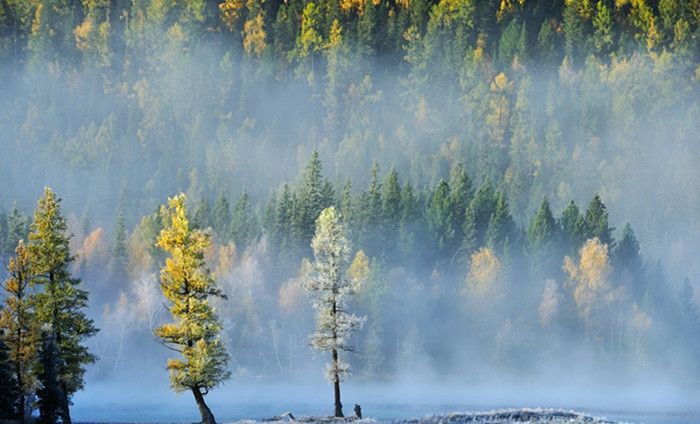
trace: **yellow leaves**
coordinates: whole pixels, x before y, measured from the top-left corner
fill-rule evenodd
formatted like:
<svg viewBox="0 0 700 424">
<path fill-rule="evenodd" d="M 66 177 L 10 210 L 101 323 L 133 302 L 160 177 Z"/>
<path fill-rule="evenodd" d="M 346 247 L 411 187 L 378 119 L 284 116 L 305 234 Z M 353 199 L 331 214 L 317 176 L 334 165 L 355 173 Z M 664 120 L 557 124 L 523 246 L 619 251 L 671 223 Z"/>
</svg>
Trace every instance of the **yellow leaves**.
<svg viewBox="0 0 700 424">
<path fill-rule="evenodd" d="M 599 306 L 613 300 L 612 294 L 608 280 L 611 270 L 607 244 L 602 244 L 598 238 L 588 239 L 580 250 L 578 264 L 568 256 L 564 260 L 563 270 L 567 273 L 571 282 L 575 284 L 573 296 L 579 312 L 586 321 L 590 320 L 592 311 Z"/>
<path fill-rule="evenodd" d="M 504 142 L 505 133 L 510 117 L 510 96 L 514 85 L 508 79 L 504 73 L 500 73 L 493 80 L 490 87 L 492 95 L 489 101 L 489 112 L 486 117 L 486 122 L 489 128 L 491 138 L 495 143 L 500 144 Z"/>
<path fill-rule="evenodd" d="M 517 6 L 521 7 L 525 4 L 525 0 L 501 0 L 498 11 L 496 13 L 496 17 L 499 22 L 506 16 L 514 12 Z"/>
<path fill-rule="evenodd" d="M 104 231 L 102 228 L 98 228 L 93 231 L 84 239 L 76 261 L 76 266 L 79 268 L 84 265 L 98 264 L 106 262 L 107 259 L 108 249 L 104 239 Z"/>
<path fill-rule="evenodd" d="M 340 0 L 340 7 L 343 12 L 356 11 L 360 14 L 362 14 L 364 7 L 364 0 Z"/>
<path fill-rule="evenodd" d="M 493 294 L 499 282 L 502 266 L 501 262 L 490 248 L 485 247 L 472 254 L 471 259 L 469 272 L 466 281 L 468 287 L 474 292 L 478 294 Z"/>
<path fill-rule="evenodd" d="M 329 33 L 329 37 L 327 47 L 331 49 L 341 45 L 342 41 L 342 27 L 338 20 L 339 19 L 334 19 Z"/>
<path fill-rule="evenodd" d="M 252 56 L 260 57 L 266 48 L 267 46 L 265 39 L 266 37 L 263 15 L 259 13 L 256 17 L 245 22 L 243 33 L 243 46 L 246 53 Z"/>
<path fill-rule="evenodd" d="M 76 47 L 80 50 L 87 50 L 89 46 L 88 42 L 88 38 L 92 30 L 93 23 L 91 18 L 87 18 L 83 23 L 74 29 L 74 34 L 76 42 Z"/>
<path fill-rule="evenodd" d="M 354 259 L 348 269 L 348 275 L 354 291 L 360 291 L 364 283 L 367 279 L 370 272 L 369 263 L 369 259 L 363 250 L 359 250 L 356 254 Z"/>
<path fill-rule="evenodd" d="M 242 11 L 245 5 L 244 0 L 226 0 L 219 4 L 220 18 L 223 23 L 229 31 L 234 31 L 237 23 L 242 15 Z"/>
<path fill-rule="evenodd" d="M 502 72 L 496 76 L 491 84 L 491 91 L 495 93 L 508 93 L 512 91 L 513 85 L 508 79 L 506 75 Z"/>
</svg>

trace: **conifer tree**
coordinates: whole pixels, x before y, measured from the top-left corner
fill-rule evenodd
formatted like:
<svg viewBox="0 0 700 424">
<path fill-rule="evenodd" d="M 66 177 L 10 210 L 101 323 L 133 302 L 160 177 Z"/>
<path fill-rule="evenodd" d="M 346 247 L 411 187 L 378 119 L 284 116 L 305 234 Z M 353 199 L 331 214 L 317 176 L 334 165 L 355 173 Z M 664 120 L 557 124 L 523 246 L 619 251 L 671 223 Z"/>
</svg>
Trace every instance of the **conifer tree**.
<svg viewBox="0 0 700 424">
<path fill-rule="evenodd" d="M 314 295 L 314 307 L 316 311 L 316 330 L 310 340 L 311 346 L 317 350 L 331 353 L 332 360 L 327 369 L 327 377 L 334 386 L 335 417 L 343 417 L 340 387 L 341 380 L 349 371 L 349 365 L 340 360 L 339 351 L 353 351 L 349 343 L 349 338 L 353 331 L 360 327 L 363 320 L 348 312 L 348 297 L 355 293 L 350 279 L 347 274 L 350 258 L 351 250 L 344 223 L 333 206 L 323 210 L 316 223 L 316 232 L 311 243 L 315 259 L 311 271 L 305 278 L 305 289 Z"/>
<path fill-rule="evenodd" d="M 167 367 L 169 371 L 172 388 L 178 392 L 188 390 L 193 394 L 204 424 L 215 424 L 215 417 L 205 402 L 204 395 L 230 377 L 230 373 L 226 367 L 229 357 L 219 335 L 221 328 L 219 319 L 209 301 L 216 297 L 223 297 L 205 263 L 204 252 L 210 242 L 209 235 L 201 230 L 191 228 L 185 205 L 186 199 L 183 193 L 168 200 L 168 205 L 161 206 L 161 214 L 164 225 L 157 240 L 157 246 L 169 254 L 160 273 L 160 283 L 162 292 L 169 303 L 168 308 L 174 320 L 157 328 L 154 333 L 165 345 L 181 354 L 181 358 L 172 358 L 168 360 Z"/>
<path fill-rule="evenodd" d="M 57 423 L 59 418 L 65 422 L 65 393 L 60 380 L 60 369 L 62 365 L 62 361 L 59 355 L 58 347 L 55 339 L 54 332 L 48 330 L 42 332 L 40 356 L 40 370 L 37 376 L 40 386 L 37 392 L 40 424 L 53 424 Z"/>
<path fill-rule="evenodd" d="M 10 359 L 9 349 L 2 339 L 2 337 L 0 337 L 0 420 L 12 420 L 16 418 L 16 412 L 17 383 L 14 376 Z M 3 336 L 5 330 L 0 328 L 0 336 Z"/>
<path fill-rule="evenodd" d="M 508 258 L 510 253 L 510 249 L 515 240 L 516 233 L 515 224 L 510 214 L 508 205 L 504 193 L 500 192 L 496 194 L 496 202 L 494 211 L 490 218 L 486 234 L 487 246 L 491 248 L 500 258 Z"/>
<path fill-rule="evenodd" d="M 545 198 L 534 217 L 529 222 L 526 233 L 527 237 L 527 247 L 531 259 L 533 270 L 536 274 L 546 273 L 551 272 L 558 268 L 559 259 L 556 254 L 556 238 L 557 224 L 551 211 L 548 199 Z"/>
<path fill-rule="evenodd" d="M 223 193 L 218 197 L 213 210 L 213 221 L 212 223 L 213 229 L 217 237 L 223 241 L 228 240 L 231 220 L 231 213 L 229 201 Z"/>
<path fill-rule="evenodd" d="M 28 248 L 31 264 L 32 283 L 42 290 L 35 295 L 33 301 L 38 322 L 46 329 L 48 341 L 55 347 L 59 394 L 58 413 L 64 424 L 70 424 L 71 420 L 69 411 L 70 399 L 75 392 L 83 388 L 84 382 L 85 366 L 98 360 L 82 343 L 98 331 L 92 320 L 88 318 L 82 310 L 87 307 L 88 292 L 80 287 L 82 282 L 70 275 L 70 266 L 75 257 L 71 254 L 69 246 L 70 234 L 68 234 L 66 222 L 60 210 L 60 200 L 50 188 L 45 188 L 43 196 L 38 202 L 30 232 Z M 43 369 L 44 375 L 50 371 Z"/>
<path fill-rule="evenodd" d="M 300 215 L 301 222 L 297 224 L 300 229 L 304 244 L 306 244 L 313 237 L 315 221 L 324 207 L 324 200 L 322 196 L 322 187 L 323 183 L 322 176 L 322 166 L 318 151 L 314 150 L 303 172 L 299 190 L 298 197 L 301 206 Z"/>
<path fill-rule="evenodd" d="M 114 236 L 110 261 L 110 267 L 112 275 L 117 278 L 125 278 L 127 273 L 128 263 L 127 238 L 127 233 L 123 215 L 120 211 L 115 225 Z"/>
<path fill-rule="evenodd" d="M 597 193 L 591 201 L 587 210 L 584 220 L 586 232 L 586 238 L 597 238 L 603 243 L 608 245 L 611 250 L 614 246 L 614 241 L 612 235 L 614 228 L 610 227 L 608 223 L 608 213 L 606 207 Z"/>
<path fill-rule="evenodd" d="M 237 246 L 242 249 L 249 245 L 254 240 L 258 233 L 258 226 L 252 209 L 250 197 L 246 191 L 239 198 L 234 206 L 232 214 L 232 219 L 230 227 L 230 236 Z"/>
<path fill-rule="evenodd" d="M 431 238 L 440 252 L 450 254 L 455 251 L 455 245 L 457 230 L 454 226 L 455 220 L 453 216 L 454 210 L 449 185 L 445 180 L 441 180 L 431 197 L 426 210 L 426 219 Z"/>
<path fill-rule="evenodd" d="M 11 212 L 7 220 L 6 238 L 4 238 L 4 244 L 3 249 L 6 254 L 12 255 L 20 239 L 26 239 L 28 228 L 27 217 L 21 212 L 16 204 L 14 204 Z"/>
<path fill-rule="evenodd" d="M 494 189 L 490 182 L 486 181 L 479 189 L 467 208 L 465 218 L 463 230 L 464 234 L 463 249 L 468 256 L 477 249 L 484 246 L 486 242 L 486 233 L 491 216 L 495 210 L 496 206 L 496 194 Z"/>
<path fill-rule="evenodd" d="M 586 234 L 584 218 L 581 215 L 578 207 L 572 199 L 563 211 L 560 219 L 560 223 L 565 250 L 571 255 L 575 254 L 586 239 Z"/>
<path fill-rule="evenodd" d="M 8 349 L 12 375 L 16 389 L 14 394 L 13 401 L 14 416 L 20 423 L 24 423 L 28 417 L 26 412 L 31 411 L 31 403 L 32 395 L 37 387 L 35 371 L 37 364 L 37 353 L 39 346 L 39 332 L 37 328 L 29 292 L 31 259 L 26 245 L 21 239 L 15 251 L 15 255 L 8 263 L 8 277 L 4 286 L 6 293 L 5 308 L 0 311 L 0 339 Z"/>
</svg>

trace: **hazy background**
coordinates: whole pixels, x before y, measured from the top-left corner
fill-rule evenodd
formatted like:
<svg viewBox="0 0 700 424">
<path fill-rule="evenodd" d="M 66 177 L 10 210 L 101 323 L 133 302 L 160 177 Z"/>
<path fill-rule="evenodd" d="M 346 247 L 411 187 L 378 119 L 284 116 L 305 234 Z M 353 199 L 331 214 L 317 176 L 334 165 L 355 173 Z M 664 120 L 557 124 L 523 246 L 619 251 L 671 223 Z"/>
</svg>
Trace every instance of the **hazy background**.
<svg viewBox="0 0 700 424">
<path fill-rule="evenodd" d="M 697 11 L 690 6 L 667 23 L 669 6 L 650 2 L 651 18 L 640 12 L 641 3 L 613 5 L 611 46 L 598 47 L 600 9 L 586 10 L 584 3 L 530 2 L 501 11 L 496 1 L 471 9 L 470 2 L 370 2 L 338 13 L 342 36 L 331 34 L 335 2 L 320 2 L 317 17 L 304 1 L 235 3 L 240 13 L 230 28 L 217 2 L 114 1 L 110 2 L 1 2 L 0 23 L 0 210 L 5 223 L 15 204 L 26 223 L 44 186 L 51 186 L 62 198 L 78 258 L 73 269 L 91 292 L 89 314 L 102 331 L 88 343 L 101 360 L 88 370 L 86 390 L 75 395 L 74 416 L 79 420 L 187 420 L 195 411 L 187 393 L 177 397 L 169 391 L 165 363 L 169 352 L 155 341 L 151 330 L 167 318 L 156 275 L 163 258 L 152 245 L 160 225 L 153 212 L 171 195 L 186 192 L 192 217 L 214 234 L 208 261 L 229 300 L 217 304 L 232 359 L 233 380 L 210 394 L 212 408 L 220 419 L 272 416 L 290 408 L 294 413 L 322 413 L 331 393 L 321 375 L 326 358 L 312 353 L 306 342 L 313 325 L 312 309 L 298 281 L 302 258 L 310 256 L 306 234 L 283 246 L 268 222 L 270 205 L 277 207 L 285 183 L 296 196 L 304 194 L 305 168 L 313 151 L 319 151 L 323 178 L 334 191 L 332 204 L 342 204 L 345 181 L 351 181 L 349 217 L 363 223 L 360 212 L 377 181 L 384 187 L 392 170 L 415 191 L 419 217 L 407 240 L 386 223 L 353 225 L 353 254 L 362 249 L 369 257 L 370 276 L 351 306 L 369 321 L 353 341 L 359 352 L 349 358 L 354 370 L 344 393 L 346 414 L 359 402 L 370 416 L 395 417 L 468 407 L 543 406 L 645 410 L 694 410 L 700 397 L 700 325 L 697 318 L 700 235 L 700 122 Z M 566 255 L 585 273 L 578 251 L 556 244 L 547 254 L 548 271 L 533 272 L 524 232 L 546 196 L 556 219 L 572 199 L 584 213 L 596 192 L 606 204 L 617 243 L 627 222 L 633 227 L 642 252 L 634 274 L 610 243 L 605 293 L 596 293 L 593 325 L 582 316 L 572 296 L 578 280 L 561 269 Z M 445 249 L 425 231 L 430 199 L 459 163 L 464 166 L 475 192 L 487 182 L 506 196 L 516 236 L 508 253 L 496 252 L 502 266 L 475 272 L 471 255 L 457 249 Z M 255 230 L 244 238 L 217 227 L 215 208 L 223 197 L 228 203 L 227 227 L 242 193 L 251 196 L 245 212 Z M 261 8 L 265 19 L 262 41 L 247 30 Z M 657 40 L 643 20 L 652 19 L 661 34 Z M 383 248 L 384 244 L 411 251 L 397 256 Z M 579 19 L 582 41 L 571 38 Z M 3 262 L 13 252 L 3 241 Z M 455 228 L 456 246 L 464 233 Z M 478 279 L 488 290 L 473 289 Z"/>
</svg>

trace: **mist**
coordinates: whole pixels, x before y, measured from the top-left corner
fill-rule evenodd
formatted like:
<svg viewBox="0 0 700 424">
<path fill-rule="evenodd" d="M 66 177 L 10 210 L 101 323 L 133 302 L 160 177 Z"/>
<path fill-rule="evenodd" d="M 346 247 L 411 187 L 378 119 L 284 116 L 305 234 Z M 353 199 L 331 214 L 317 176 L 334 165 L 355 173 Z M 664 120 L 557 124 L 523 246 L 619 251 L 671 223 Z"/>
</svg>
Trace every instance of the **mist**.
<svg viewBox="0 0 700 424">
<path fill-rule="evenodd" d="M 217 2 L 202 2 L 201 17 L 176 1 L 157 10 L 155 1 L 107 2 L 110 6 L 77 6 L 66 31 L 29 5 L 33 14 L 2 0 L 0 62 L 0 258 L 7 265 L 19 238 L 26 239 L 37 200 L 47 186 L 60 195 L 75 258 L 70 270 L 90 293 L 86 312 L 100 331 L 85 343 L 100 360 L 88 366 L 83 389 L 72 396 L 74 420 L 96 422 L 192 422 L 198 416 L 189 394 L 172 392 L 165 363 L 173 354 L 158 342 L 153 330 L 170 320 L 158 279 L 166 254 L 154 245 L 164 223 L 157 209 L 178 193 L 186 193 L 189 219 L 213 238 L 204 258 L 225 298 L 211 302 L 221 320 L 222 340 L 230 355 L 231 379 L 206 397 L 220 420 L 261 419 L 284 413 L 318 416 L 331 412 L 332 389 L 322 374 L 327 357 L 308 346 L 315 324 L 311 301 L 302 284 L 312 253 L 313 224 L 321 210 L 335 205 L 348 227 L 352 265 L 365 270 L 348 307 L 367 321 L 350 339 L 355 351 L 345 355 L 353 373 L 343 381 L 345 409 L 361 403 L 366 415 L 386 421 L 448 412 L 530 407 L 575 409 L 633 422 L 647 413 L 697 416 L 700 397 L 700 263 L 696 258 L 700 248 L 700 102 L 697 17 L 688 19 L 687 47 L 662 19 L 664 7 L 654 7 L 665 35 L 652 48 L 646 34 L 626 21 L 636 6 L 615 7 L 615 38 L 608 50 L 568 40 L 564 6 L 544 12 L 528 3 L 502 10 L 487 32 L 483 17 L 463 23 L 446 2 L 426 2 L 423 12 L 395 2 L 374 2 L 338 13 L 339 30 L 330 11 L 307 11 L 309 2 L 248 2 L 234 21 Z M 371 9 L 392 25 L 362 26 L 369 13 Z M 253 36 L 254 15 L 266 20 L 261 39 Z M 572 200 L 576 206 L 575 229 L 564 224 Z M 590 17 L 583 20 L 591 40 L 598 31 Z M 551 23 L 551 46 L 545 49 L 544 34 Z M 4 15 L 23 24 L 6 26 Z M 106 35 L 96 29 L 108 22 Z"/>
</svg>

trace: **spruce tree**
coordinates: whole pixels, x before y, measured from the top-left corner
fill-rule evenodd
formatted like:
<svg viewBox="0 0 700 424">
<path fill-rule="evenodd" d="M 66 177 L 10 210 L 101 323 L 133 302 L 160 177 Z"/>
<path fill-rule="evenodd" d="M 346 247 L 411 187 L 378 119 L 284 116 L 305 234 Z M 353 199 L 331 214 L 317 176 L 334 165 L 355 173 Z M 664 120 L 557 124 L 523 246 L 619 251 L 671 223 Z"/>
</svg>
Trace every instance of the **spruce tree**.
<svg viewBox="0 0 700 424">
<path fill-rule="evenodd" d="M 586 232 L 586 238 L 590 239 L 596 237 L 603 243 L 608 245 L 611 250 L 614 246 L 614 241 L 612 235 L 614 228 L 610 227 L 608 221 L 608 213 L 606 207 L 597 193 L 591 201 L 587 210 L 584 220 Z"/>
<path fill-rule="evenodd" d="M 4 336 L 6 336 L 5 329 L 0 328 L 0 421 L 13 420 L 17 418 L 16 402 L 18 385 L 13 372 L 13 365 L 10 360 L 10 350 L 3 340 Z"/>
<path fill-rule="evenodd" d="M 527 246 L 533 271 L 536 276 L 541 276 L 553 272 L 559 268 L 560 257 L 558 256 L 556 251 L 557 223 L 553 215 L 547 198 L 545 198 L 534 217 L 529 222 L 526 233 L 527 239 Z"/>
<path fill-rule="evenodd" d="M 35 310 L 38 322 L 47 329 L 47 337 L 55 347 L 58 359 L 57 364 L 58 370 L 60 395 L 58 413 L 64 424 L 70 424 L 71 420 L 69 411 L 70 399 L 75 392 L 83 388 L 84 382 L 85 366 L 98 360 L 82 343 L 98 331 L 92 322 L 82 310 L 87 307 L 88 292 L 80 287 L 81 281 L 71 276 L 70 267 L 74 259 L 69 247 L 70 236 L 67 231 L 66 221 L 60 211 L 60 200 L 50 188 L 45 188 L 43 196 L 38 202 L 30 232 L 28 248 L 31 264 L 32 283 L 41 290 L 34 297 Z"/>
<path fill-rule="evenodd" d="M 496 193 L 491 183 L 487 180 L 479 189 L 470 203 L 465 213 L 465 217 L 463 230 L 464 236 L 463 245 L 463 249 L 467 255 L 479 248 L 484 246 L 486 242 L 486 234 L 491 217 L 496 208 Z"/>
<path fill-rule="evenodd" d="M 226 196 L 222 192 L 217 199 L 213 211 L 213 219 L 212 226 L 215 234 L 221 241 L 227 241 L 230 233 L 231 215 L 231 211 L 229 202 Z"/>
<path fill-rule="evenodd" d="M 4 240 L 3 251 L 8 255 L 12 255 L 20 239 L 26 239 L 28 228 L 27 218 L 19 209 L 16 203 L 15 203 L 7 220 L 6 238 Z"/>
<path fill-rule="evenodd" d="M 575 255 L 579 248 L 586 239 L 586 232 L 584 219 L 581 215 L 578 207 L 572 199 L 562 213 L 560 220 L 559 219 L 565 251 L 570 255 Z"/>
<path fill-rule="evenodd" d="M 4 286 L 6 293 L 5 308 L 0 311 L 0 340 L 8 349 L 12 375 L 16 389 L 12 401 L 15 412 L 14 416 L 20 423 L 24 423 L 28 417 L 26 413 L 31 410 L 31 403 L 32 395 L 37 387 L 37 382 L 35 372 L 37 365 L 37 353 L 39 346 L 39 333 L 32 306 L 32 299 L 29 292 L 31 259 L 27 248 L 21 239 L 15 251 L 15 255 L 8 263 L 8 276 Z"/>
<path fill-rule="evenodd" d="M 113 277 L 118 280 L 126 278 L 127 274 L 128 264 L 127 237 L 127 232 L 124 220 L 123 214 L 119 212 L 115 226 L 114 232 L 114 236 L 111 253 L 110 264 L 110 270 Z"/>
<path fill-rule="evenodd" d="M 456 250 L 457 230 L 454 226 L 455 220 L 453 216 L 454 210 L 449 185 L 445 180 L 441 180 L 432 195 L 426 209 L 426 221 L 431 239 L 439 252 L 444 255 L 452 255 Z"/>
<path fill-rule="evenodd" d="M 42 332 L 41 340 L 40 361 L 39 371 L 37 375 L 39 383 L 39 388 L 37 391 L 40 424 L 56 424 L 60 418 L 65 423 L 67 406 L 66 401 L 65 391 L 60 379 L 60 371 L 63 361 L 61 360 L 54 332 L 49 329 Z"/>
<path fill-rule="evenodd" d="M 219 319 L 209 302 L 212 298 L 223 297 L 205 263 L 204 252 L 210 242 L 210 237 L 204 231 L 192 228 L 187 217 L 184 193 L 168 199 L 168 205 L 161 206 L 161 214 L 164 226 L 157 240 L 157 246 L 169 254 L 160 273 L 160 283 L 162 292 L 169 303 L 168 308 L 174 320 L 157 328 L 154 333 L 165 345 L 180 353 L 182 357 L 169 359 L 167 365 L 169 371 L 172 388 L 178 392 L 188 390 L 192 392 L 198 406 L 203 424 L 215 424 L 215 418 L 205 401 L 204 395 L 230 377 L 230 373 L 226 367 L 229 357 L 219 335 L 221 328 Z"/>
<path fill-rule="evenodd" d="M 515 224 L 509 212 L 509 207 L 504 194 L 500 191 L 496 196 L 496 202 L 494 211 L 490 218 L 486 234 L 486 245 L 490 248 L 501 258 L 508 258 L 510 254 L 511 245 L 516 241 L 516 229 Z"/>
<path fill-rule="evenodd" d="M 239 198 L 234 206 L 232 214 L 232 218 L 230 226 L 230 236 L 236 244 L 238 248 L 243 249 L 254 241 L 258 234 L 258 224 L 256 220 L 248 193 L 244 192 Z"/>
</svg>

